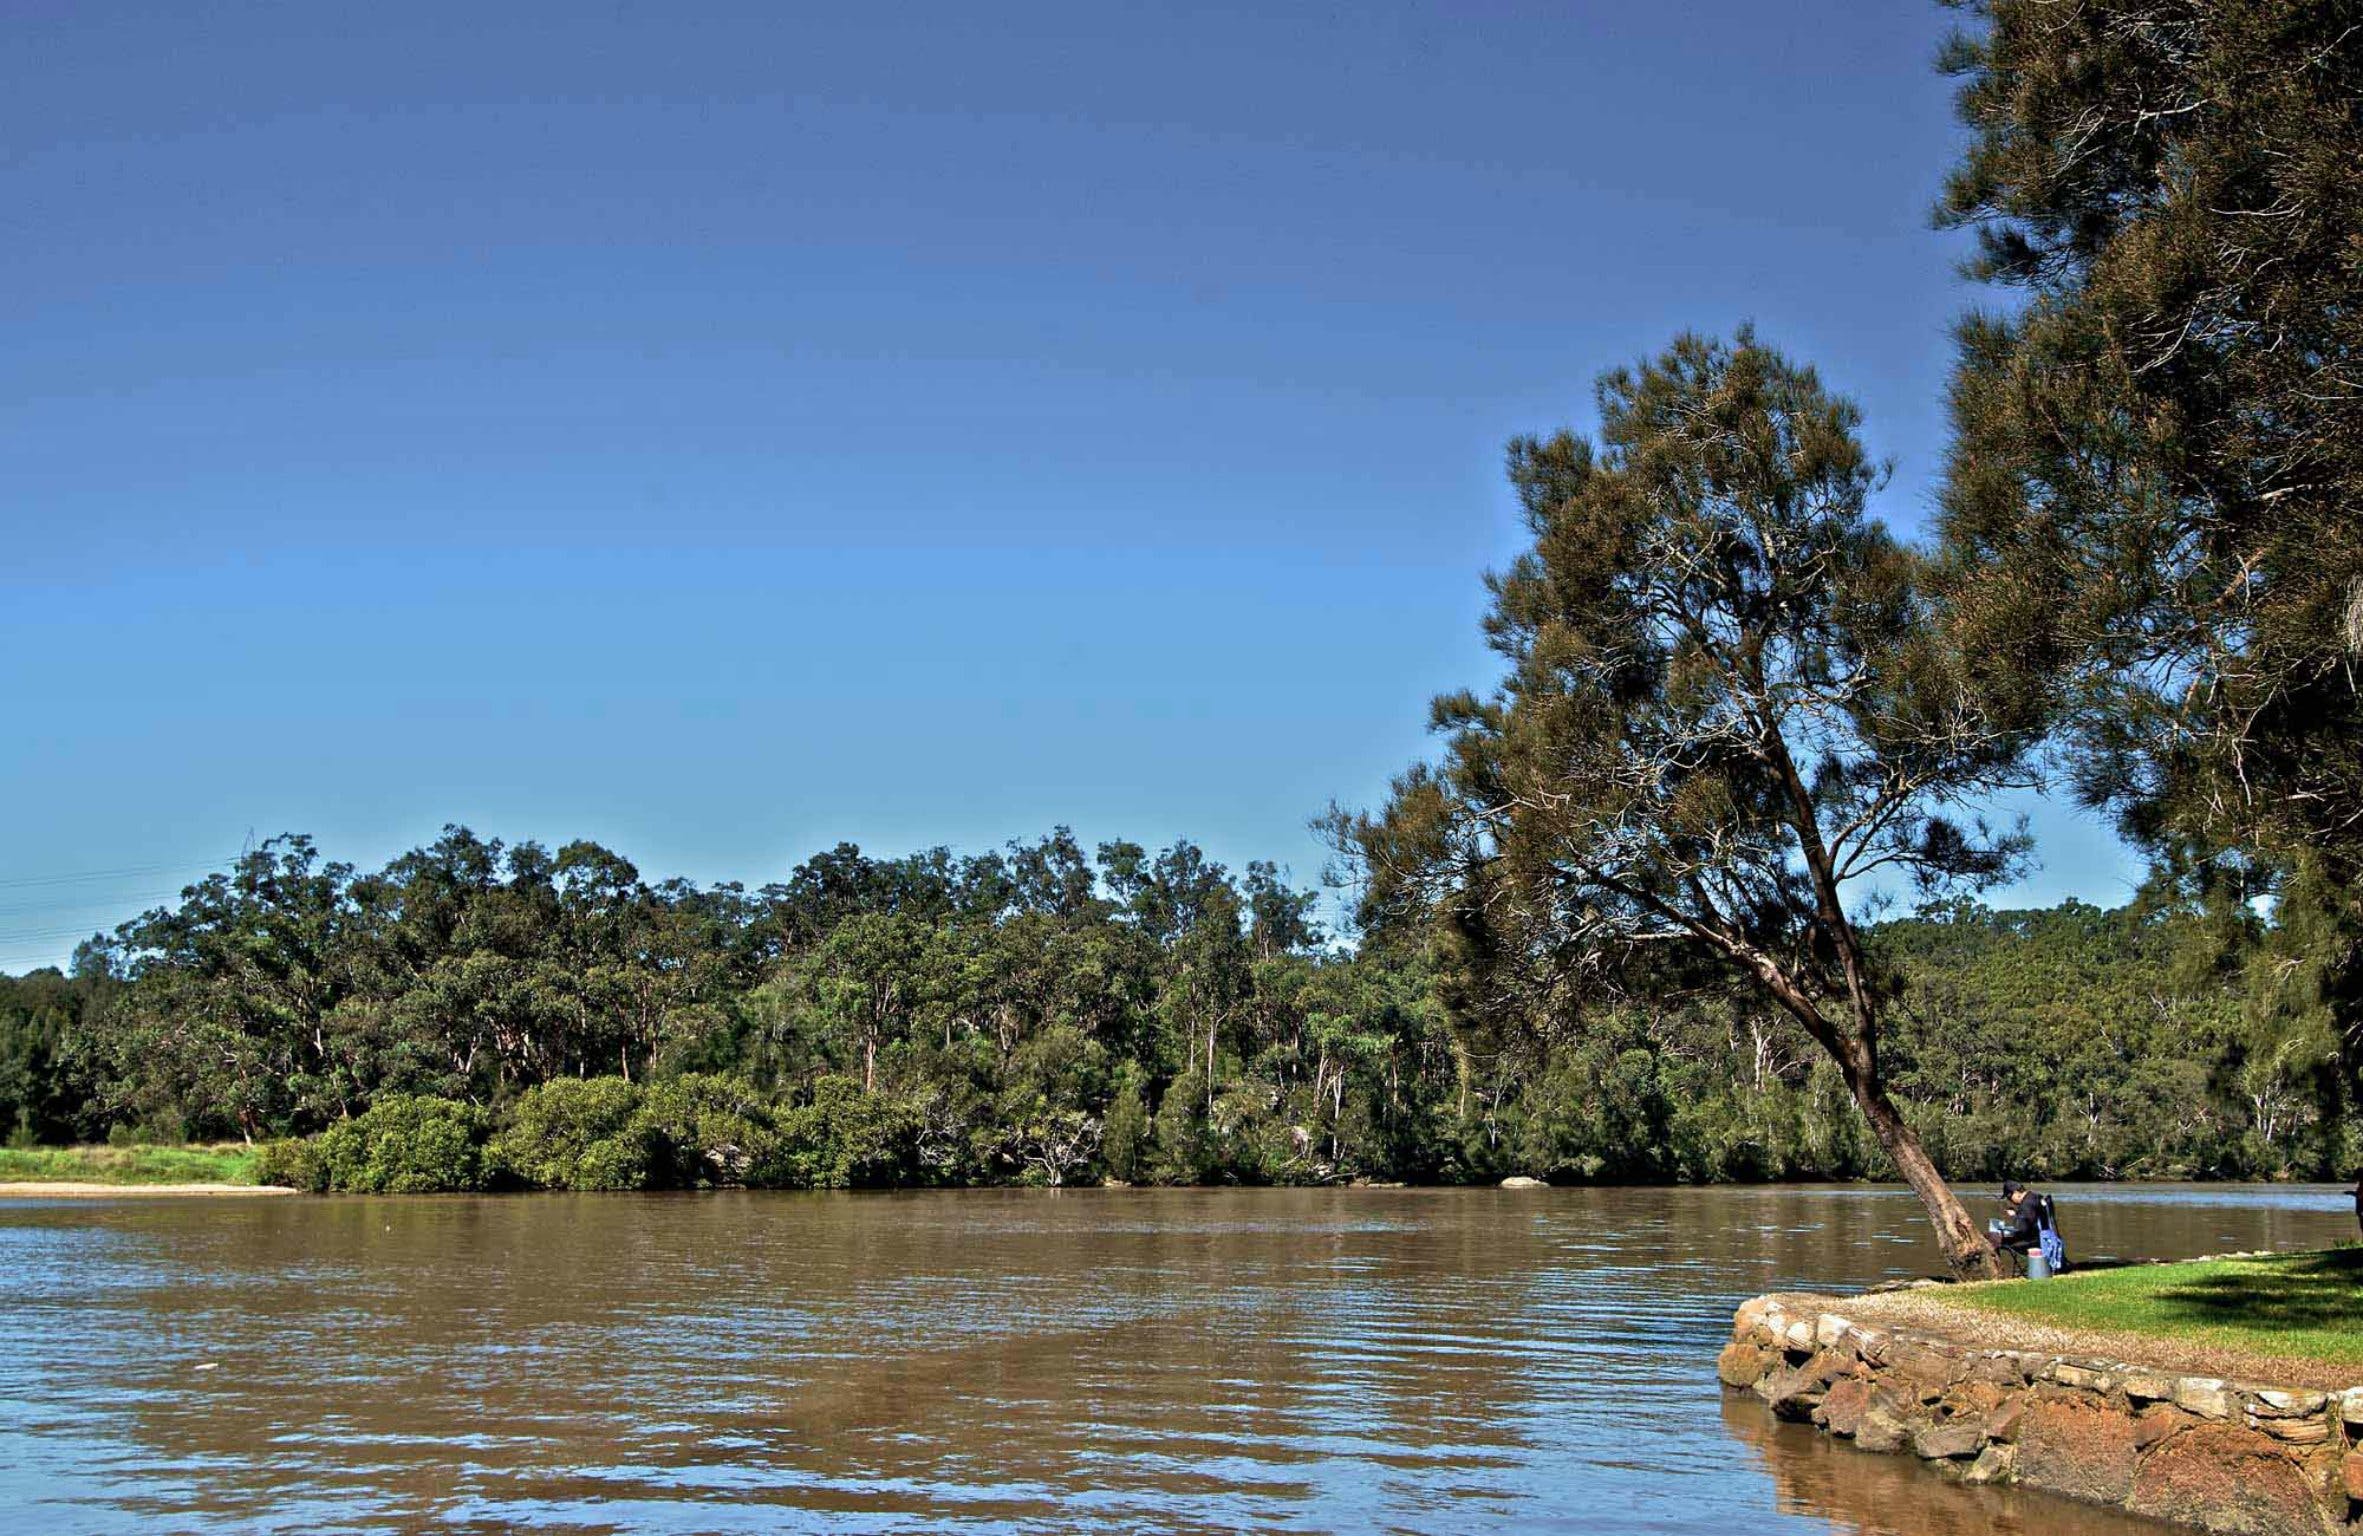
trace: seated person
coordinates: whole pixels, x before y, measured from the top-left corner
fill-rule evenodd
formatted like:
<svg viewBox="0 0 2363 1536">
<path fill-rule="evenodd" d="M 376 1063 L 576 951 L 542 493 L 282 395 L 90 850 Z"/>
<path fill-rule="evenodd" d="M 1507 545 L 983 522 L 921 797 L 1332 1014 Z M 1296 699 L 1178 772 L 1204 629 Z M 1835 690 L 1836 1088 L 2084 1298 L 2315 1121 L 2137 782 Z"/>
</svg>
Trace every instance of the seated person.
<svg viewBox="0 0 2363 1536">
<path fill-rule="evenodd" d="M 2042 1248 L 2045 1229 L 2053 1227 L 2052 1207 L 2048 1197 L 2032 1191 L 2016 1180 L 2008 1180 L 2002 1185 L 2002 1203 L 2006 1212 L 2005 1219 L 1989 1226 L 1988 1239 L 1996 1251 L 2015 1254 L 2023 1261 L 2028 1254 Z"/>
</svg>

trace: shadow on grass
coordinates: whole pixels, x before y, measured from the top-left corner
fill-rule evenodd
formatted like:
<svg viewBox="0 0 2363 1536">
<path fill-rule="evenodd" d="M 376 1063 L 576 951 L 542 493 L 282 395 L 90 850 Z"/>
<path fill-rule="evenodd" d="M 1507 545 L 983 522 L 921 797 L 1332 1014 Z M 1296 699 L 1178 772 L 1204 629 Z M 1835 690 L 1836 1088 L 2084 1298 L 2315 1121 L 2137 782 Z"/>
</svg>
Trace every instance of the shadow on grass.
<svg viewBox="0 0 2363 1536">
<path fill-rule="evenodd" d="M 2265 1330 L 2313 1330 L 2348 1331 L 2363 1328 L 2363 1246 L 2353 1246 L 2213 1275 L 2159 1292 L 2155 1303 L 2173 1321 L 2199 1326 Z"/>
</svg>

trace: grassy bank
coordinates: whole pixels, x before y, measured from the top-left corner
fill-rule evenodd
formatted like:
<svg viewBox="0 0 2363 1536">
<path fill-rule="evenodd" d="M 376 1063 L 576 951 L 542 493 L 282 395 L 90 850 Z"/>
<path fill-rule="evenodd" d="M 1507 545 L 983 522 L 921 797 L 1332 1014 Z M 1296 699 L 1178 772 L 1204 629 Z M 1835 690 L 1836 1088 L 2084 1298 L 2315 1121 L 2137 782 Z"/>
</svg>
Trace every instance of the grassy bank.
<svg viewBox="0 0 2363 1536">
<path fill-rule="evenodd" d="M 2363 1244 L 2322 1251 L 2141 1266 L 2074 1274 L 2046 1283 L 2009 1282 L 1956 1288 L 1944 1294 L 1944 1304 L 2004 1315 L 2049 1328 L 2167 1340 L 2199 1349 L 2310 1360 L 2332 1365 L 2363 1367 Z M 2124 1346 L 2130 1355 L 2140 1353 L 2130 1338 Z"/>
<path fill-rule="evenodd" d="M 253 1184 L 257 1149 L 236 1143 L 212 1145 L 166 1146 L 96 1146 L 0 1148 L 0 1182 L 59 1183 L 131 1186 L 177 1184 Z"/>
</svg>

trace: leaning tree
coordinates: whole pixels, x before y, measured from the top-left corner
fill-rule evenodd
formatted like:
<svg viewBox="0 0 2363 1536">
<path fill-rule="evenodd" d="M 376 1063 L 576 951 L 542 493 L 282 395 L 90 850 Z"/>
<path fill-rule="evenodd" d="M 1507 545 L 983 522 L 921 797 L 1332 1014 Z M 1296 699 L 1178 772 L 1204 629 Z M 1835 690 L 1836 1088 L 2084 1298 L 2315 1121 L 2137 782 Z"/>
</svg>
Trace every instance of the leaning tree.
<svg viewBox="0 0 2363 1536">
<path fill-rule="evenodd" d="M 1858 412 L 1804 368 L 1743 332 L 1730 345 L 1684 336 L 1658 359 L 1602 376 L 1598 444 L 1570 434 L 1512 443 L 1509 466 L 1534 545 L 1493 577 L 1487 638 L 1508 666 L 1495 691 L 1438 698 L 1433 720 L 1448 742 L 1439 762 L 1410 769 L 1378 815 L 1333 815 L 1332 831 L 1365 871 L 1365 922 L 1432 924 L 1451 979 L 1447 1000 L 1465 1023 L 1542 1030 L 1636 995 L 1712 991 L 1786 1010 L 1834 1061 L 1889 1159 L 1924 1204 L 1956 1273 L 1994 1274 L 1995 1257 L 1889 1094 L 1881 1066 L 1882 1012 L 1894 993 L 1856 927 L 1865 904 L 1905 889 L 1972 891 L 2008 875 L 2025 848 L 2020 832 L 1994 833 L 1962 810 L 2018 776 L 2031 736 L 1950 644 L 1922 562 L 1865 510 L 1884 476 L 1857 440 Z"/>
</svg>

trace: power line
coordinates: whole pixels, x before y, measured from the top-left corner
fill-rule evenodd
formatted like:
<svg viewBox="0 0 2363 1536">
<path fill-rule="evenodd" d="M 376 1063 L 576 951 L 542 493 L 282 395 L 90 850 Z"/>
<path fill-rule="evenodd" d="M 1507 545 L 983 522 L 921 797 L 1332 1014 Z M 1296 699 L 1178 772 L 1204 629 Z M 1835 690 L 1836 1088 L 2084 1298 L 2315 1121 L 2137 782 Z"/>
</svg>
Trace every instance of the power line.
<svg viewBox="0 0 2363 1536">
<path fill-rule="evenodd" d="M 84 911 L 137 904 L 144 910 L 147 904 L 179 895 L 181 887 L 170 889 L 68 902 L 37 902 L 13 906 L 0 906 L 0 917 L 39 915 Z"/>
<path fill-rule="evenodd" d="M 105 931 L 104 925 L 88 924 L 41 930 L 28 930 L 0 933 L 0 951 L 14 946 L 52 942 L 69 938 L 86 938 Z"/>
<path fill-rule="evenodd" d="M 87 882 L 94 880 L 184 872 L 210 872 L 234 862 L 227 858 L 202 864 L 177 863 L 140 866 L 23 878 L 0 879 L 0 888 L 20 888 L 43 887 Z"/>
</svg>

